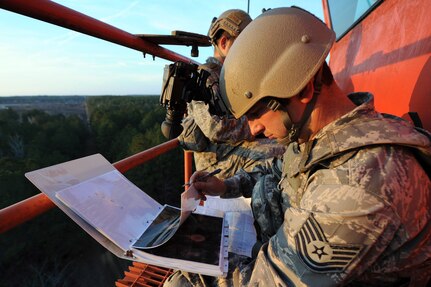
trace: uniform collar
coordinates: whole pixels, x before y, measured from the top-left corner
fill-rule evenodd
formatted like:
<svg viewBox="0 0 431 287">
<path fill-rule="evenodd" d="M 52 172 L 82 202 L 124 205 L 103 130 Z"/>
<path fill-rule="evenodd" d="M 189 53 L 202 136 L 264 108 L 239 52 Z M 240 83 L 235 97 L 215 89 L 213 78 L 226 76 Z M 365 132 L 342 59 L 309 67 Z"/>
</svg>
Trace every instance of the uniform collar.
<svg viewBox="0 0 431 287">
<path fill-rule="evenodd" d="M 377 118 L 382 117 L 375 111 L 374 104 L 374 97 L 371 93 L 363 92 L 358 93 L 352 93 L 347 96 L 357 107 L 343 116 L 327 125 L 317 133 L 315 137 L 316 139 L 320 138 L 324 135 L 329 131 L 345 125 L 360 118 L 365 114 L 369 119 L 373 118 Z"/>
<path fill-rule="evenodd" d="M 221 66 L 224 64 L 221 61 L 214 57 L 208 57 L 206 61 L 206 63 L 217 64 L 215 65 Z"/>
</svg>

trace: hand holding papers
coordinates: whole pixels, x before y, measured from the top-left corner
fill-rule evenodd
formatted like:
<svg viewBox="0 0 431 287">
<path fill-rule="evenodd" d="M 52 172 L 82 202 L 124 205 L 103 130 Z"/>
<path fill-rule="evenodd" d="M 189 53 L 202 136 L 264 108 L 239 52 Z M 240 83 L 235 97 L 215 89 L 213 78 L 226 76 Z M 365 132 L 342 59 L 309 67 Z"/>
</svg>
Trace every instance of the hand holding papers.
<svg viewBox="0 0 431 287">
<path fill-rule="evenodd" d="M 195 211 L 200 202 L 201 195 L 199 193 L 192 185 L 188 190 L 184 191 L 181 195 L 181 218 L 180 222 L 182 223 L 190 214 L 191 213 Z"/>
</svg>

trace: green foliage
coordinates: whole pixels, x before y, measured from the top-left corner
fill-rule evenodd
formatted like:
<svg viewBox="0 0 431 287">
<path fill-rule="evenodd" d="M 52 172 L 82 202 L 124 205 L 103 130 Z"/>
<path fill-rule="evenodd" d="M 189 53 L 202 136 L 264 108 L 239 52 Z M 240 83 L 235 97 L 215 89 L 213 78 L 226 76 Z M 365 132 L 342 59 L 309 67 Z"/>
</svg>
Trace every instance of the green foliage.
<svg viewBox="0 0 431 287">
<path fill-rule="evenodd" d="M 0 143 L 1 157 L 20 158 L 25 158 L 31 160 L 35 160 L 42 166 L 50 165 L 74 158 L 82 156 L 87 153 L 85 144 L 89 134 L 86 125 L 77 116 L 49 115 L 43 111 L 33 110 L 19 115 L 10 109 L 5 111 L 0 111 L 0 130 Z M 17 147 L 20 142 L 22 144 L 23 154 L 18 156 L 17 151 Z"/>
</svg>

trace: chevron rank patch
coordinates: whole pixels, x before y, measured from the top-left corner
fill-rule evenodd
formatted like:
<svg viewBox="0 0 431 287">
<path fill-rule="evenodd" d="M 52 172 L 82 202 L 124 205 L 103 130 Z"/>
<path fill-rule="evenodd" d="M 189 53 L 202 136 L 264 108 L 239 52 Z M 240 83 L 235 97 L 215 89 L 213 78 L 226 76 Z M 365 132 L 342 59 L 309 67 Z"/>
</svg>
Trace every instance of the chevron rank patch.
<svg viewBox="0 0 431 287">
<path fill-rule="evenodd" d="M 358 254 L 362 247 L 358 245 L 349 245 L 333 244 L 328 242 L 320 226 L 314 217 L 310 215 L 303 225 L 300 230 L 295 236 L 296 247 L 299 255 L 303 262 L 314 272 L 342 272 Z"/>
</svg>

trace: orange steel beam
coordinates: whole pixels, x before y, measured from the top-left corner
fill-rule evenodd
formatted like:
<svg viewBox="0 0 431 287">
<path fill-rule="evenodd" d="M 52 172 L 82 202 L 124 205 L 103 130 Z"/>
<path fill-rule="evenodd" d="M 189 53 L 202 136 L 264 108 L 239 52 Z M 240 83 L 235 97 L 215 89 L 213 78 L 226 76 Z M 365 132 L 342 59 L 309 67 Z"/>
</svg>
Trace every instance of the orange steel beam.
<svg viewBox="0 0 431 287">
<path fill-rule="evenodd" d="M 193 153 L 194 152 L 188 151 L 184 151 L 184 181 L 185 183 L 189 182 L 190 178 L 192 174 Z M 185 188 L 186 190 L 188 187 L 188 185 L 186 185 Z"/>
<path fill-rule="evenodd" d="M 55 205 L 45 194 L 41 193 L 7 207 L 0 210 L 0 234 L 5 232 L 53 208 Z M 158 156 L 177 147 L 179 144 L 178 139 L 174 139 L 119 161 L 113 164 L 113 166 L 123 173 Z"/>
<path fill-rule="evenodd" d="M 152 159 L 173 149 L 179 146 L 179 142 L 176 138 L 171 140 L 154 147 L 146 150 L 124 159 L 117 162 L 113 164 L 114 167 L 122 173 L 123 173 L 139 165 Z"/>
<path fill-rule="evenodd" d="M 143 39 L 91 17 L 51 1 L 45 0 L 0 0 L 0 8 L 7 10 L 46 22 L 79 32 L 117 44 L 146 53 L 168 60 L 173 61 L 196 62 L 188 58 L 151 42 Z"/>
<path fill-rule="evenodd" d="M 44 213 L 54 207 L 56 205 L 44 194 L 41 193 L 9 206 L 0 210 L 0 234 L 5 232 L 29 220 L 34 218 L 39 215 Z"/>
<path fill-rule="evenodd" d="M 324 17 L 324 20 L 328 27 L 332 29 L 332 23 L 331 21 L 329 8 L 328 4 L 328 0 L 322 0 L 322 4 Z"/>
</svg>

